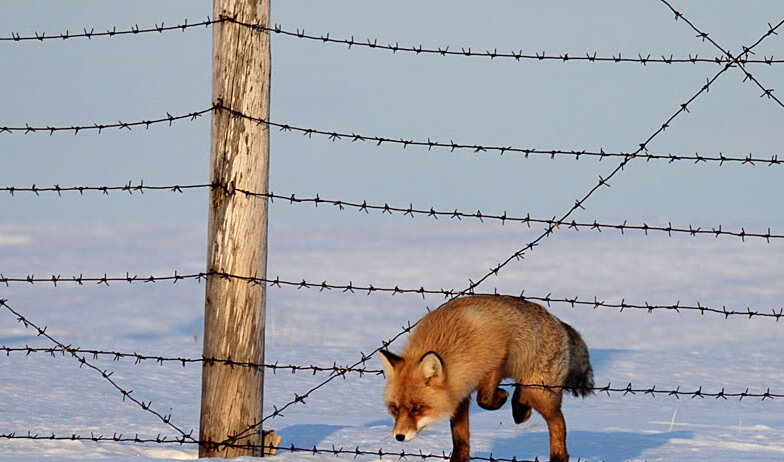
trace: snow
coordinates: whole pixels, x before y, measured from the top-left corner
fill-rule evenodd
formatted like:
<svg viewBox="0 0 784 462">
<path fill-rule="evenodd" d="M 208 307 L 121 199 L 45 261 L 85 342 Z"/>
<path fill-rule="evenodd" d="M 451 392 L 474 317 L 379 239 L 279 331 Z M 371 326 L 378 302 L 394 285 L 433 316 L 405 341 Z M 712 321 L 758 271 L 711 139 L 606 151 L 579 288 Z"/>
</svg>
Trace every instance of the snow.
<svg viewBox="0 0 784 462">
<path fill-rule="evenodd" d="M 769 311 L 782 308 L 784 247 L 764 240 L 702 237 L 583 232 L 562 229 L 520 262 L 515 262 L 483 286 L 484 290 L 570 297 L 632 303 L 689 304 Z M 579 330 L 589 345 L 598 385 L 666 389 L 762 393 L 784 393 L 784 349 L 780 340 L 784 326 L 771 318 L 724 317 L 712 314 L 606 309 L 553 303 L 550 311 Z M 270 228 L 269 276 L 298 281 L 365 284 L 388 287 L 461 288 L 528 242 L 536 231 L 520 226 L 439 222 L 390 216 L 387 221 L 355 227 L 331 225 L 303 227 L 281 226 Z M 586 399 L 565 398 L 569 450 L 574 460 L 603 461 L 759 461 L 784 460 L 784 408 L 781 399 L 723 399 L 600 393 Z M 190 280 L 155 284 L 17 284 L 0 287 L 0 297 L 62 343 L 80 347 L 167 356 L 200 357 L 204 284 Z M 6 276 L 101 275 L 197 273 L 204 270 L 205 234 L 202 226 L 116 226 L 86 225 L 0 225 L 0 273 Z M 9 353 L 0 357 L 0 433 L 72 435 L 177 436 L 170 427 L 126 399 L 96 372 L 63 355 Z M 443 302 L 438 296 L 364 294 L 272 287 L 268 288 L 267 362 L 307 365 L 351 364 L 425 312 Z M 435 453 L 451 450 L 448 422 L 436 424 L 409 443 L 397 443 L 391 436 L 391 422 L 382 403 L 383 376 L 350 374 L 331 383 L 269 422 L 288 446 L 377 450 Z M 90 363 L 113 372 L 113 379 L 185 430 L 198 429 L 200 366 L 87 357 Z M 118 461 L 194 459 L 197 450 L 191 446 L 104 442 L 0 440 L 0 461 L 61 462 L 91 459 Z M 514 425 L 508 405 L 492 413 L 473 406 L 471 417 L 472 455 L 546 460 L 548 445 L 546 424 L 538 415 L 522 425 Z M 326 378 L 325 374 L 265 372 L 265 415 Z M 0 344 L 10 347 L 52 347 L 4 311 L 0 313 Z M 274 460 L 335 460 L 334 456 L 282 452 Z M 367 367 L 380 368 L 374 358 Z"/>
</svg>

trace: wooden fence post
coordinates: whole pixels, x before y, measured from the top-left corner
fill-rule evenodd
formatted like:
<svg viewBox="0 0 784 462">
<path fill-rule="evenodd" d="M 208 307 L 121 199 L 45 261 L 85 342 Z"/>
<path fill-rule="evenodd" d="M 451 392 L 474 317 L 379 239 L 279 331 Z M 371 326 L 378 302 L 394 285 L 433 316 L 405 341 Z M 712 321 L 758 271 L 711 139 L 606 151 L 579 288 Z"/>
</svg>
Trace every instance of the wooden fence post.
<svg viewBox="0 0 784 462">
<path fill-rule="evenodd" d="M 216 109 L 212 114 L 211 181 L 214 186 L 210 194 L 207 271 L 260 278 L 266 277 L 267 201 L 261 198 L 248 197 L 234 189 L 264 193 L 268 192 L 268 127 L 231 115 L 224 107 L 266 120 L 269 113 L 270 56 L 269 33 L 227 22 L 213 24 L 213 99 Z M 206 283 L 204 344 L 203 353 L 206 358 L 223 358 L 241 362 L 264 363 L 265 286 L 231 278 L 209 276 Z M 263 417 L 263 370 L 205 362 L 203 366 L 200 424 L 200 441 L 220 442 L 240 433 Z M 214 20 L 226 17 L 253 24 L 269 25 L 269 0 L 214 0 Z M 200 445 L 199 457 L 234 457 L 242 455 L 261 455 L 261 450 Z M 259 426 L 233 443 L 261 446 L 263 440 Z"/>
</svg>

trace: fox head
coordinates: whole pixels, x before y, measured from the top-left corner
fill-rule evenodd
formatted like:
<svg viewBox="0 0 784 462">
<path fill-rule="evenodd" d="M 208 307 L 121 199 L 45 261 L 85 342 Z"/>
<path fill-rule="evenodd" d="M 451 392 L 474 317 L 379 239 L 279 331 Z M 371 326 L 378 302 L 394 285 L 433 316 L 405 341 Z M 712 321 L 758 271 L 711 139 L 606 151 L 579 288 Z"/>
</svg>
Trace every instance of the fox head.
<svg viewBox="0 0 784 462">
<path fill-rule="evenodd" d="M 430 424 L 451 416 L 457 407 L 452 399 L 446 385 L 447 375 L 441 359 L 436 352 L 429 352 L 417 359 L 403 358 L 382 349 L 380 356 L 387 382 L 384 398 L 390 414 L 395 420 L 393 433 L 397 441 L 409 441 Z"/>
</svg>

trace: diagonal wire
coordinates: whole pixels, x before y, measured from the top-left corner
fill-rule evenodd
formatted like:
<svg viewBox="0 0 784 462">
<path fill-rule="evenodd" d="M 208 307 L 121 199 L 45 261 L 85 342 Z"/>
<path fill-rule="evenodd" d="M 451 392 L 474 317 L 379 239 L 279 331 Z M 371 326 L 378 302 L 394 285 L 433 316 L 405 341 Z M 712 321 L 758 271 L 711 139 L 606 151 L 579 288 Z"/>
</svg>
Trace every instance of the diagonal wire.
<svg viewBox="0 0 784 462">
<path fill-rule="evenodd" d="M 710 85 L 714 82 L 735 63 L 737 58 L 729 62 L 704 85 L 689 99 L 680 105 L 679 109 L 672 115 L 640 145 L 636 151 L 627 157 L 605 178 L 599 177 L 600 181 L 580 199 L 576 200 L 574 205 L 569 209 L 559 221 L 564 221 L 574 212 L 578 209 L 584 208 L 583 203 L 592 196 L 594 192 L 603 186 L 608 186 L 607 182 L 625 167 L 637 154 L 646 150 L 648 145 L 652 140 L 665 131 L 671 122 L 681 114 L 688 111 L 688 106 L 702 94 L 709 91 Z M 490 270 L 475 282 L 470 280 L 469 289 L 473 289 L 492 276 L 497 275 L 499 271 L 514 260 L 522 259 L 526 252 L 532 250 L 541 240 L 550 235 L 555 228 L 551 226 L 545 232 Z M 745 49 L 748 54 L 767 37 L 774 34 L 777 28 L 784 24 L 784 20 L 775 26 L 770 28 L 764 35 L 751 46 Z"/>
<path fill-rule="evenodd" d="M 746 68 L 741 57 L 737 59 L 727 50 L 710 37 L 710 34 L 700 29 L 680 12 L 673 7 L 667 0 L 659 0 L 664 4 L 675 14 L 675 21 L 682 19 L 691 29 L 697 33 L 697 37 L 712 44 L 716 48 L 722 52 L 728 60 L 734 60 L 734 62 L 745 75 L 744 81 L 750 80 L 764 92 L 759 97 L 766 97 L 774 101 L 784 109 L 784 103 L 773 94 L 774 89 L 766 89 Z M 768 24 L 769 30 L 757 43 L 766 37 L 772 35 L 778 35 L 776 29 L 784 23 L 784 19 L 775 26 Z M 740 56 L 748 57 L 752 49 L 756 44 L 751 47 L 743 47 L 743 51 Z"/>
<path fill-rule="evenodd" d="M 641 144 L 637 150 L 629 155 L 610 172 L 606 178 L 599 176 L 599 182 L 595 185 L 569 208 L 557 222 L 566 221 L 577 209 L 584 209 L 583 204 L 599 189 L 603 186 L 609 186 L 608 182 L 642 151 L 646 150 L 647 145 L 667 128 L 672 121 L 683 112 L 688 112 L 688 105 L 698 98 L 702 93 L 707 92 L 711 84 L 730 68 L 728 63 L 717 73 L 690 98 L 656 130 Z M 476 288 L 490 277 L 498 274 L 500 270 L 515 260 L 521 260 L 526 253 L 533 250 L 541 240 L 549 236 L 555 231 L 556 227 L 551 225 L 535 239 L 492 268 L 476 281 L 470 280 L 467 292 Z"/>
<path fill-rule="evenodd" d="M 184 438 L 195 441 L 196 440 L 192 437 L 193 429 L 186 433 L 179 427 L 171 422 L 171 415 L 163 415 L 151 408 L 151 401 L 146 402 L 136 399 L 132 394 L 133 390 L 127 390 L 119 386 L 111 377 L 113 373 L 106 370 L 102 370 L 90 363 L 83 357 L 68 349 L 68 347 L 46 333 L 46 327 L 39 327 L 10 306 L 5 299 L 0 299 L 0 307 L 4 308 L 15 316 L 19 322 L 23 324 L 26 328 L 32 328 L 37 331 L 37 335 L 45 337 L 60 348 L 70 353 L 72 357 L 80 363 L 80 366 L 86 366 L 98 373 L 116 389 L 121 393 L 124 401 L 127 399 L 138 405 L 141 409 L 155 416 L 167 425 L 175 430 Z"/>
</svg>

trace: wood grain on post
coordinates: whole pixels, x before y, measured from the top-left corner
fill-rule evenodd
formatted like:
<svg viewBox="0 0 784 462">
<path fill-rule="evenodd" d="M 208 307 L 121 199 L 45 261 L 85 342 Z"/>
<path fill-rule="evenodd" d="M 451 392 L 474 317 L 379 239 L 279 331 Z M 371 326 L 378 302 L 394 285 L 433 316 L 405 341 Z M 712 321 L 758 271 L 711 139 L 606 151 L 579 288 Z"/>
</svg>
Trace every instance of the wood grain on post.
<svg viewBox="0 0 784 462">
<path fill-rule="evenodd" d="M 228 22 L 214 24 L 213 37 L 213 102 L 217 108 L 212 114 L 211 183 L 224 186 L 213 189 L 210 194 L 207 271 L 262 278 L 266 276 L 267 200 L 232 193 L 234 188 L 265 193 L 268 189 L 268 127 L 235 117 L 220 108 L 227 107 L 259 118 L 268 119 L 269 108 L 270 60 L 269 34 Z M 204 357 L 227 358 L 241 362 L 264 363 L 265 289 L 263 285 L 248 283 L 241 280 L 209 277 L 206 283 Z M 202 373 L 202 394 L 199 437 L 201 441 L 221 442 L 242 432 L 262 419 L 263 393 L 263 371 L 245 367 L 233 367 L 205 362 Z M 267 25 L 269 21 L 269 0 L 214 0 L 214 18 L 231 17 L 243 22 Z M 261 455 L 261 450 L 221 446 L 215 447 L 200 445 L 199 457 L 232 457 L 244 455 Z M 261 446 L 263 442 L 260 426 L 232 443 Z"/>
</svg>

